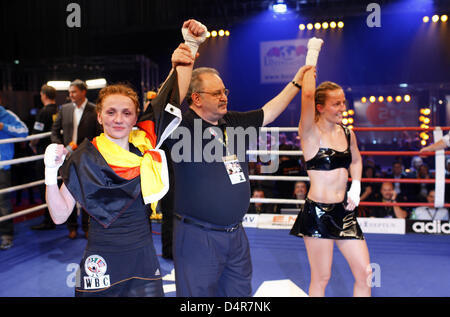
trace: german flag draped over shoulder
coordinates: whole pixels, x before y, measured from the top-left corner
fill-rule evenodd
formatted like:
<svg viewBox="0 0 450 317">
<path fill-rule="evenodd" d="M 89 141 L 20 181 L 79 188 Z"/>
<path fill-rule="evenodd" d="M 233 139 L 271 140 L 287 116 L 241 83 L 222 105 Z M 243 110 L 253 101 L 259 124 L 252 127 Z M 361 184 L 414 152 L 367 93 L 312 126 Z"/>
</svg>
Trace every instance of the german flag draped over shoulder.
<svg viewBox="0 0 450 317">
<path fill-rule="evenodd" d="M 91 143 L 80 146 L 66 161 L 60 171 L 63 178 L 64 183 L 73 196 L 83 207 L 87 212 L 104 226 L 108 227 L 137 197 L 138 191 L 135 187 L 135 180 L 140 179 L 139 194 L 142 190 L 142 197 L 145 204 L 151 203 L 154 210 L 156 203 L 166 194 L 169 188 L 169 179 L 165 152 L 159 149 L 165 139 L 177 128 L 181 121 L 181 114 L 176 70 L 174 71 L 162 86 L 157 96 L 141 116 L 137 125 L 138 129 L 130 133 L 129 142 L 142 152 L 142 157 L 125 150 L 111 141 L 103 134 L 97 137 Z"/>
</svg>

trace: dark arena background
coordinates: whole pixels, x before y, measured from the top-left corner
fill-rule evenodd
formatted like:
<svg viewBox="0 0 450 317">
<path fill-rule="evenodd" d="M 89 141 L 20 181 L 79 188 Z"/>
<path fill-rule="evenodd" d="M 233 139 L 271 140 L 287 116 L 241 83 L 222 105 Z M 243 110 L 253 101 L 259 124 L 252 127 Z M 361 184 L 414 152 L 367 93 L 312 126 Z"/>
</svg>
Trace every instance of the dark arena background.
<svg viewBox="0 0 450 317">
<path fill-rule="evenodd" d="M 323 0 L 260 1 L 256 0 L 17 0 L 0 2 L 0 104 L 13 112 L 33 131 L 37 113 L 43 106 L 40 97 L 41 86 L 47 83 L 57 88 L 56 102 L 58 106 L 68 102 L 68 83 L 78 78 L 88 82 L 87 98 L 94 103 L 101 87 L 118 82 L 129 83 L 138 93 L 142 108 L 151 92 L 155 92 L 170 72 L 172 51 L 183 41 L 181 28 L 184 21 L 194 18 L 208 27 L 208 37 L 200 47 L 195 67 L 216 67 L 230 92 L 228 99 L 228 110 L 247 111 L 260 108 L 283 89 L 305 62 L 308 40 L 315 36 L 324 40 L 317 66 L 317 82 L 334 81 L 343 87 L 348 102 L 342 123 L 354 130 L 363 159 L 362 193 L 366 194 L 358 209 L 358 219 L 367 241 L 373 273 L 372 297 L 448 297 L 450 293 L 450 227 L 448 211 L 450 204 L 450 152 L 442 151 L 420 154 L 420 149 L 437 141 L 450 130 L 450 1 L 438 0 L 359 1 Z M 260 173 L 265 162 L 250 160 L 251 205 L 243 221 L 249 239 L 253 268 L 252 289 L 255 297 L 307 297 L 310 278 L 310 271 L 304 241 L 288 234 L 304 198 L 295 193 L 295 181 L 308 183 L 297 132 L 301 106 L 300 93 L 270 126 L 284 128 L 268 134 L 267 139 L 273 148 L 293 152 L 280 156 L 280 168 L 272 174 Z M 11 165 L 11 184 L 0 191 L 11 203 L 13 213 L 0 215 L 0 222 L 14 219 L 14 238 L 12 247 L 0 251 L 0 297 L 73 297 L 78 267 L 87 241 L 79 231 L 77 239 L 69 239 L 66 225 L 59 225 L 51 230 L 32 230 L 42 222 L 45 204 L 38 190 L 43 183 L 36 170 L 44 157 L 32 153 L 29 137 L 1 142 L 14 143 L 15 155 L 7 164 Z M 332 277 L 326 290 L 326 297 L 352 297 L 353 276 L 342 254 L 335 248 Z M 153 237 L 162 272 L 166 297 L 176 297 L 172 258 L 162 257 L 161 223 L 165 210 L 159 210 L 151 216 Z M 404 198 L 401 203 L 394 204 L 382 196 L 381 187 L 385 182 L 392 183 L 394 190 Z M 416 211 L 419 207 L 447 209 L 442 218 L 419 218 Z M 385 211 L 395 205 L 407 212 L 404 218 Z"/>
</svg>

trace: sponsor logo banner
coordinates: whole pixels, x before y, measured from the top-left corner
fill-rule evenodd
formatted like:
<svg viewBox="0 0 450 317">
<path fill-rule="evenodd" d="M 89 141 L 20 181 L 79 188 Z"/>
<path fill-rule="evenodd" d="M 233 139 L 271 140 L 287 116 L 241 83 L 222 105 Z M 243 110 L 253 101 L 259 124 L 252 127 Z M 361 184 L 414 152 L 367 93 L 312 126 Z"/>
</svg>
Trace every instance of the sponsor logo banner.
<svg viewBox="0 0 450 317">
<path fill-rule="evenodd" d="M 297 216 L 295 215 L 288 215 L 268 214 L 260 214 L 257 220 L 256 228 L 267 229 L 291 229 L 295 221 Z M 246 215 L 246 217 L 248 216 L 250 215 Z"/>
<path fill-rule="evenodd" d="M 433 221 L 419 220 L 406 220 L 406 232 L 409 233 L 435 234 L 446 234 L 446 235 L 450 234 L 450 221 L 443 221 L 437 220 Z"/>
<path fill-rule="evenodd" d="M 300 67 L 305 64 L 307 51 L 307 43 L 308 39 L 291 39 L 293 40 L 274 41 L 260 42 L 260 56 L 261 78 L 261 83 L 285 83 L 292 80 Z"/>
<path fill-rule="evenodd" d="M 368 218 L 358 217 L 357 220 L 360 226 L 363 233 L 371 233 L 392 234 L 405 234 L 405 219 L 381 218 Z"/>
<path fill-rule="evenodd" d="M 248 227 L 257 228 L 258 226 L 259 215 L 257 214 L 246 214 L 243 219 L 242 223 L 244 227 Z"/>
</svg>

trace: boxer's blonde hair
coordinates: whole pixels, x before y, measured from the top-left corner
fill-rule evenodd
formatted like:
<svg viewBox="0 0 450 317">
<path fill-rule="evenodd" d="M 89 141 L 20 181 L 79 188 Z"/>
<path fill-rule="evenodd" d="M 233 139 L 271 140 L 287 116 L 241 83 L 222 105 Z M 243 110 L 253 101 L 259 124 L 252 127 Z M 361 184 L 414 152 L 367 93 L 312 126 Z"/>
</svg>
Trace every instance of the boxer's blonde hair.
<svg viewBox="0 0 450 317">
<path fill-rule="evenodd" d="M 326 81 L 322 83 L 316 88 L 315 95 L 315 117 L 316 121 L 317 121 L 320 115 L 320 113 L 317 108 L 317 105 L 325 105 L 326 100 L 327 96 L 327 92 L 329 91 L 342 89 L 342 87 L 336 83 L 330 81 Z"/>
</svg>

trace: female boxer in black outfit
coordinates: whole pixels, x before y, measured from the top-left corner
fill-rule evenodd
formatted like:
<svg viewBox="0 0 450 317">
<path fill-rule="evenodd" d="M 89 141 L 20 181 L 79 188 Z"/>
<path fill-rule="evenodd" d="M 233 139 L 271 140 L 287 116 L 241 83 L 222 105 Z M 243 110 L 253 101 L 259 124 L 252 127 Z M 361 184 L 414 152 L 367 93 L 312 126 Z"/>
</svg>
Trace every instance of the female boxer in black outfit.
<svg viewBox="0 0 450 317">
<path fill-rule="evenodd" d="M 310 178 L 310 189 L 305 203 L 290 233 L 304 238 L 311 269 L 311 279 L 309 291 L 309 296 L 324 296 L 326 286 L 331 274 L 333 250 L 335 242 L 349 264 L 355 278 L 354 291 L 354 296 L 370 296 L 371 290 L 369 283 L 371 279 L 371 271 L 368 249 L 360 228 L 356 220 L 354 209 L 359 203 L 362 162 L 354 133 L 345 127 L 341 123 L 346 106 L 345 94 L 341 87 L 328 81 L 315 88 L 315 68 L 307 71 L 303 80 L 301 116 L 299 127 L 299 134 L 306 163 L 307 172 Z M 353 180 L 351 190 L 346 194 L 349 171 Z"/>
</svg>

